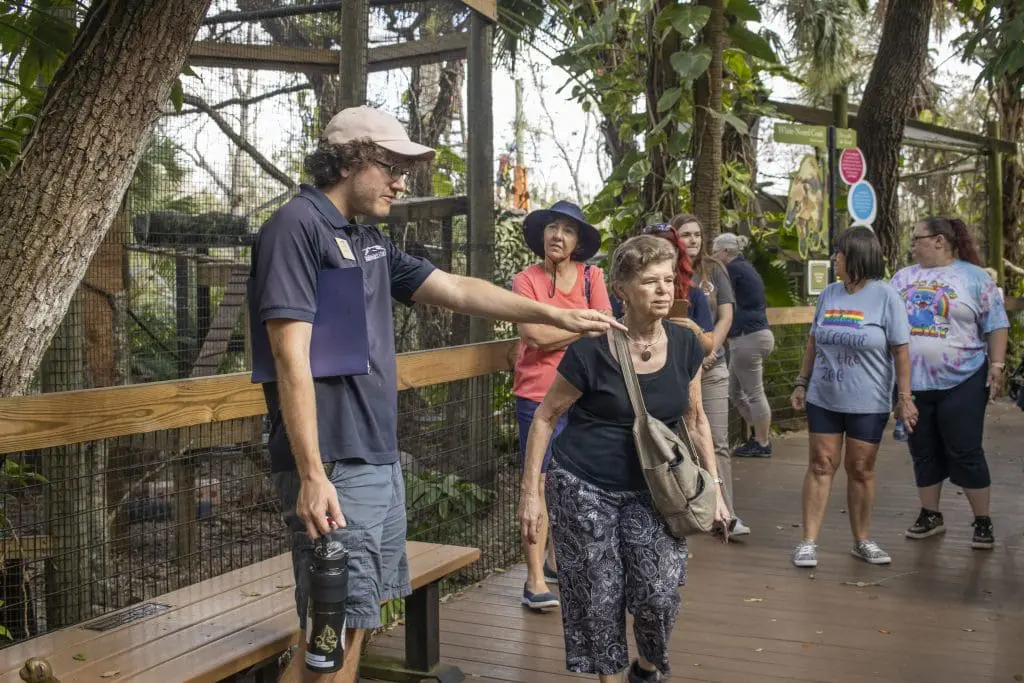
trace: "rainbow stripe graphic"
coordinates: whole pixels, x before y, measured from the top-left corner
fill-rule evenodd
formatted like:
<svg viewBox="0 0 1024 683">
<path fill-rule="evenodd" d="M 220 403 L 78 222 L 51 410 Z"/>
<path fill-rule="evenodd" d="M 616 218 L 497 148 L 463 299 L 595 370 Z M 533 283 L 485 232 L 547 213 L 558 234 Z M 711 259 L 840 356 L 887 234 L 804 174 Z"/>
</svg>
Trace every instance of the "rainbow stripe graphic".
<svg viewBox="0 0 1024 683">
<path fill-rule="evenodd" d="M 834 326 L 856 328 L 861 328 L 864 321 L 864 316 L 863 312 L 858 310 L 836 309 L 828 309 L 824 313 L 822 324 L 826 326 Z"/>
</svg>

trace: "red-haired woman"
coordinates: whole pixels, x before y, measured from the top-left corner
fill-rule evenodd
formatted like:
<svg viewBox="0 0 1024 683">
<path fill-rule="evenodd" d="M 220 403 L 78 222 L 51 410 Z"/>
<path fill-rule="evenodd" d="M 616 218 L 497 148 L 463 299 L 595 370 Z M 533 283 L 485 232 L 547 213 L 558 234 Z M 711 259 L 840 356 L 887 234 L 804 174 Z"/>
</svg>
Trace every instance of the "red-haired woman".
<svg viewBox="0 0 1024 683">
<path fill-rule="evenodd" d="M 972 238 L 962 220 L 930 217 L 915 224 L 911 240 L 913 256 L 917 263 L 897 272 L 891 281 L 904 298 L 910 323 L 911 392 L 912 398 L 919 412 L 918 423 L 908 439 L 921 506 L 917 521 L 905 532 L 908 538 L 923 539 L 946 531 L 939 507 L 942 483 L 947 479 L 964 490 L 974 514 L 972 548 L 991 549 L 995 542 L 989 506 L 991 478 L 982 446 L 986 405 L 1002 388 L 1009 323 L 1002 298 L 995 283 L 983 270 Z"/>
</svg>

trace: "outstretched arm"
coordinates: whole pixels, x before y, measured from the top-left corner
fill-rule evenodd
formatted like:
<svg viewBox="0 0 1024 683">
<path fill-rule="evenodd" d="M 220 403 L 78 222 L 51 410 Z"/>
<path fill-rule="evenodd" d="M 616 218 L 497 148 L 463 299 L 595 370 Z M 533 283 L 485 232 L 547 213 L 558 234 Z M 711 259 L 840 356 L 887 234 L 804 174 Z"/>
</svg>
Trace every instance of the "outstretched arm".
<svg viewBox="0 0 1024 683">
<path fill-rule="evenodd" d="M 570 332 L 593 336 L 604 333 L 611 326 L 626 329 L 609 315 L 590 309 L 563 309 L 533 301 L 480 279 L 456 275 L 435 269 L 412 296 L 414 301 L 443 307 L 461 313 L 477 317 L 504 320 L 517 323 L 538 323 L 553 326 Z"/>
</svg>

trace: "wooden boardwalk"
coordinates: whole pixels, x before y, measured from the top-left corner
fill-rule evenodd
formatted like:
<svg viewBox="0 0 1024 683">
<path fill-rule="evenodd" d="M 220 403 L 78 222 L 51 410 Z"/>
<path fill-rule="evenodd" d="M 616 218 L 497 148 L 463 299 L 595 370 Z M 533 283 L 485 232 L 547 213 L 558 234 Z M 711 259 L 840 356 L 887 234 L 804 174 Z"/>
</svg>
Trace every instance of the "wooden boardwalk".
<svg viewBox="0 0 1024 683">
<path fill-rule="evenodd" d="M 819 545 L 819 568 L 799 571 L 788 561 L 791 548 L 800 538 L 800 494 L 807 454 L 807 434 L 799 433 L 777 439 L 771 460 L 738 460 L 734 468 L 739 513 L 755 532 L 744 541 L 724 546 L 710 539 L 695 539 L 683 610 L 671 642 L 673 681 L 704 681 L 725 683 L 810 681 L 856 683 L 971 683 L 1024 681 L 1024 414 L 1006 401 L 992 408 L 988 422 L 986 445 L 993 474 L 993 514 L 998 546 L 989 552 L 970 549 L 971 517 L 966 498 L 950 486 L 943 493 L 947 535 L 923 541 L 908 541 L 902 534 L 919 510 L 906 446 L 887 439 L 879 456 L 874 538 L 894 557 L 890 567 L 871 567 L 848 554 L 851 543 L 845 508 L 845 474 L 839 473 Z M 492 577 L 445 603 L 441 609 L 442 658 L 461 667 L 470 681 L 510 681 L 538 683 L 592 679 L 565 672 L 560 616 L 529 614 L 518 602 L 526 571 L 521 566 Z M 400 656 L 403 630 L 376 636 L 371 650 Z"/>
</svg>

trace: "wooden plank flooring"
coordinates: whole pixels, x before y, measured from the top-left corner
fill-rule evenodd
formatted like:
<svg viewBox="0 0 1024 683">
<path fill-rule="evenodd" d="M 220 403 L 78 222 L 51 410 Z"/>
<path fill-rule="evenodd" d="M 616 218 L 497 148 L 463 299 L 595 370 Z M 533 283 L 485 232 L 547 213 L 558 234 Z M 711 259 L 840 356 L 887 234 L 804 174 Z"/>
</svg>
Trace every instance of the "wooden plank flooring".
<svg viewBox="0 0 1024 683">
<path fill-rule="evenodd" d="M 878 487 L 874 518 L 875 538 L 893 557 L 892 566 L 876 568 L 851 557 L 845 495 L 845 474 L 839 473 L 819 545 L 819 568 L 801 571 L 791 566 L 788 554 L 800 537 L 800 495 L 807 454 L 807 436 L 803 433 L 777 438 L 771 460 L 737 460 L 734 466 L 738 511 L 754 534 L 726 547 L 706 537 L 693 541 L 688 585 L 683 589 L 684 607 L 670 645 L 674 680 L 719 682 L 968 683 L 1024 681 L 1024 431 L 1024 414 L 1006 401 L 991 408 L 985 443 L 993 476 L 993 514 L 998 546 L 989 552 L 970 549 L 971 517 L 966 498 L 947 485 L 943 505 L 948 531 L 944 537 L 912 542 L 901 535 L 916 517 L 918 506 L 907 447 L 887 439 L 879 456 Z M 441 606 L 442 658 L 461 667 L 470 681 L 534 683 L 593 679 L 565 672 L 560 616 L 531 614 L 518 605 L 526 570 L 521 566 L 492 577 Z M 383 654 L 401 655 L 403 628 L 376 637 L 371 648 Z"/>
</svg>

